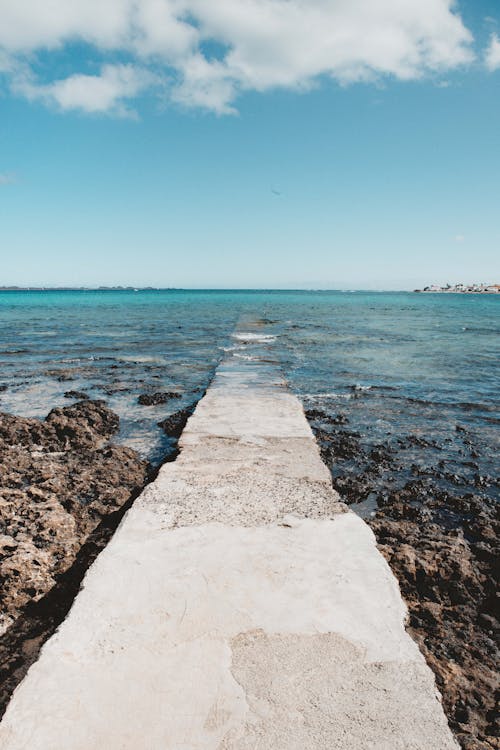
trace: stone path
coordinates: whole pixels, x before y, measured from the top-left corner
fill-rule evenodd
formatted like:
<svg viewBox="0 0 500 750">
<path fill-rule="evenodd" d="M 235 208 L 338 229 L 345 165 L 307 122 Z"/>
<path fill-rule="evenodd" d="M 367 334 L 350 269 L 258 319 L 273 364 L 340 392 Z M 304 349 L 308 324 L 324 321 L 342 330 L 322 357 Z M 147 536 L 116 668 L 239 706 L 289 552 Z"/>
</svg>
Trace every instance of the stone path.
<svg viewBox="0 0 500 750">
<path fill-rule="evenodd" d="M 91 567 L 68 618 L 44 647 L 40 657 L 16 691 L 0 727 L 0 748 L 7 750 L 449 750 L 457 747 L 446 723 L 432 675 L 404 626 L 406 611 L 395 580 L 365 523 L 339 503 L 298 399 L 288 392 L 275 366 L 240 356 L 231 355 L 219 368 L 215 380 L 188 423 L 180 442 L 181 453 L 175 463 L 165 465 L 128 513 L 110 544 Z M 260 337 L 249 335 L 248 352 Z"/>
</svg>

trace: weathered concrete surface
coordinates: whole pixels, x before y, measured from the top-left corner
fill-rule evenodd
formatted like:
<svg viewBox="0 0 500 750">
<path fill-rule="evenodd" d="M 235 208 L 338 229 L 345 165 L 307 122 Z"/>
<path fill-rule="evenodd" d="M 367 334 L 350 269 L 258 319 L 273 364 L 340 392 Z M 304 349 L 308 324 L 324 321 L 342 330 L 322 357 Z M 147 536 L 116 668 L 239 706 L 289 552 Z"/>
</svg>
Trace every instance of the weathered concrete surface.
<svg viewBox="0 0 500 750">
<path fill-rule="evenodd" d="M 178 460 L 165 466 L 135 504 L 110 543 L 91 568 L 68 617 L 16 691 L 0 728 L 0 747 L 5 750 L 279 750 L 450 750 L 456 747 L 445 720 L 431 673 L 404 627 L 405 609 L 396 583 L 367 526 L 339 502 L 297 399 L 286 391 L 275 368 L 249 360 L 250 342 L 244 360 L 233 355 L 219 370 L 216 379 L 185 428 Z"/>
</svg>

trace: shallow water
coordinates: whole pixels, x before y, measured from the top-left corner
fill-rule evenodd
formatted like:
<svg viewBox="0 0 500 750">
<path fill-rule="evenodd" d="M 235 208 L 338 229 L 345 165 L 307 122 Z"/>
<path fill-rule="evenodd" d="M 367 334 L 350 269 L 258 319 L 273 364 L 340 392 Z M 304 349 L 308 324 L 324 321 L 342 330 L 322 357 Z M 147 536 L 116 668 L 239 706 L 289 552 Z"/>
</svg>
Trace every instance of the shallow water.
<svg viewBox="0 0 500 750">
<path fill-rule="evenodd" d="M 72 403 L 63 394 L 71 390 L 83 391 L 93 398 L 104 398 L 122 419 L 119 439 L 156 463 L 169 446 L 156 422 L 200 397 L 209 383 L 217 363 L 229 349 L 244 359 L 257 355 L 279 362 L 290 384 L 308 408 L 318 408 L 330 414 L 342 413 L 349 420 L 347 429 L 358 432 L 366 444 L 395 444 L 409 435 L 422 436 L 436 445 L 401 448 L 404 463 L 430 466 L 445 460 L 447 473 L 458 473 L 465 483 L 475 475 L 493 476 L 498 442 L 497 402 L 499 389 L 498 345 L 500 298 L 492 296 L 397 293 L 186 291 L 117 291 L 82 291 L 0 292 L 0 385 L 8 387 L 0 393 L 0 409 L 21 415 L 43 417 L 53 407 Z M 183 397 L 157 406 L 141 406 L 136 402 L 140 393 L 177 390 Z M 494 483 L 484 491 L 497 491 Z"/>
</svg>

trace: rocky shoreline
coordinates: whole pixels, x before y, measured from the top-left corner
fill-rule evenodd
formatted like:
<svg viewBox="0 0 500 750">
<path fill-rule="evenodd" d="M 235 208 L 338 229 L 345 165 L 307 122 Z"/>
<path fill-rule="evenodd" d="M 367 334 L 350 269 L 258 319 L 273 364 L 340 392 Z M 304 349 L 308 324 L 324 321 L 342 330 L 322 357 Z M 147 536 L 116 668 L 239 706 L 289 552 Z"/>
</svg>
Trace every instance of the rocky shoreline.
<svg viewBox="0 0 500 750">
<path fill-rule="evenodd" d="M 101 401 L 83 400 L 73 405 L 52 410 L 44 421 L 0 413 L 0 713 L 2 713 L 12 691 L 36 656 L 40 647 L 64 618 L 88 566 L 107 542 L 126 509 L 152 476 L 151 466 L 132 449 L 109 443 L 119 426 L 119 418 Z"/>
<path fill-rule="evenodd" d="M 85 399 L 69 406 L 53 409 L 44 420 L 0 413 L 0 714 L 4 712 L 13 691 L 37 656 L 42 645 L 54 632 L 66 616 L 89 566 L 109 541 L 124 515 L 146 484 L 154 479 L 159 468 L 142 459 L 134 449 L 113 444 L 112 439 L 119 431 L 119 418 L 103 401 Z M 193 404 L 170 415 L 158 424 L 170 439 L 171 447 L 162 462 L 173 460 L 177 454 L 177 439 L 194 408 Z"/>
<path fill-rule="evenodd" d="M 359 433 L 349 430 L 347 416 L 310 410 L 307 414 L 320 445 L 323 458 L 332 471 L 333 483 L 346 502 L 363 515 L 374 531 L 380 548 L 396 575 L 409 609 L 409 629 L 435 674 L 449 722 L 464 750 L 493 750 L 499 748 L 499 726 L 495 722 L 495 695 L 499 662 L 498 641 L 499 628 L 496 595 L 499 520 L 498 504 L 481 488 L 498 480 L 478 476 L 473 480 L 447 475 L 446 465 L 436 467 L 406 466 L 405 450 L 429 447 L 425 437 L 410 434 L 396 446 L 388 444 L 365 445 Z M 454 489 L 444 489 L 440 479 L 455 482 Z M 465 433 L 464 441 L 474 453 L 472 444 Z M 432 445 L 433 451 L 439 451 L 439 445 Z"/>
<path fill-rule="evenodd" d="M 458 283 L 453 285 L 448 284 L 444 286 L 434 284 L 423 288 L 413 290 L 418 293 L 441 293 L 464 294 L 496 294 L 500 293 L 500 284 L 475 283 L 471 284 Z"/>
<path fill-rule="evenodd" d="M 119 431 L 119 417 L 101 400 L 92 400 L 84 393 L 69 390 L 65 397 L 81 399 L 76 403 L 52 410 L 44 420 L 20 417 L 0 412 L 0 717 L 4 711 L 13 691 L 37 656 L 41 647 L 67 615 L 87 569 L 109 541 L 127 510 L 146 485 L 155 478 L 159 467 L 141 458 L 134 449 L 112 443 Z M 169 439 L 169 446 L 160 463 L 174 460 L 178 452 L 177 441 L 196 404 L 192 403 L 162 420 L 158 425 Z M 152 403 L 161 403 L 180 398 L 180 393 L 155 393 Z"/>
<path fill-rule="evenodd" d="M 0 574 L 2 582 L 0 632 L 5 632 L 28 602 L 39 599 L 51 589 L 57 579 L 73 562 L 83 542 L 106 515 L 115 512 L 148 481 L 150 466 L 129 448 L 110 444 L 109 440 L 118 429 L 118 417 L 101 401 L 84 400 L 73 405 L 52 410 L 44 421 L 22 418 L 6 414 L 0 414 L 0 531 Z"/>
</svg>

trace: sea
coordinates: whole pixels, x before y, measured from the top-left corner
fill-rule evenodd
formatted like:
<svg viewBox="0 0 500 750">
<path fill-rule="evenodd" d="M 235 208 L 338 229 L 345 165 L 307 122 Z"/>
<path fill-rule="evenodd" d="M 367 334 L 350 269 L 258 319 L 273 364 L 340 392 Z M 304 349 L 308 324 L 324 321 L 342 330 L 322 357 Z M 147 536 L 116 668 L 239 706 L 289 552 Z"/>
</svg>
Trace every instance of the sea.
<svg viewBox="0 0 500 750">
<path fill-rule="evenodd" d="M 334 418 L 366 447 L 386 446 L 401 452 L 402 482 L 410 475 L 433 471 L 438 484 L 498 495 L 498 428 L 500 296 L 403 292 L 138 290 L 0 291 L 0 411 L 43 419 L 52 408 L 68 405 L 78 399 L 71 391 L 104 400 L 120 417 L 120 430 L 116 440 L 135 449 L 157 466 L 168 453 L 172 443 L 157 423 L 168 415 L 197 401 L 204 394 L 218 364 L 228 351 L 243 358 L 257 356 L 277 362 L 290 386 L 309 412 L 317 411 Z M 138 398 L 142 393 L 175 392 L 180 396 L 155 406 L 140 405 Z M 258 323 L 262 328 L 258 348 L 247 354 L 245 339 Z M 377 491 L 390 479 L 381 467 Z M 355 456 L 349 465 L 343 462 L 343 471 L 357 472 Z"/>
</svg>

